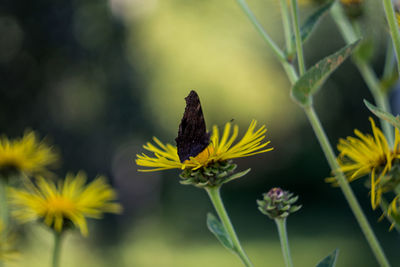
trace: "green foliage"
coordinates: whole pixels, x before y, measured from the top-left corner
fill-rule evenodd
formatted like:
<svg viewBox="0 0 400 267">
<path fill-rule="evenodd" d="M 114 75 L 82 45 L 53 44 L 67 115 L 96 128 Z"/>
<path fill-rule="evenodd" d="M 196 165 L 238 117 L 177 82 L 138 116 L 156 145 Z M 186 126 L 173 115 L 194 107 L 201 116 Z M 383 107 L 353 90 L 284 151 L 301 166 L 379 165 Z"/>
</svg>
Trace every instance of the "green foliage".
<svg viewBox="0 0 400 267">
<path fill-rule="evenodd" d="M 326 257 L 315 266 L 318 267 L 334 267 L 336 264 L 337 259 L 339 251 L 338 249 L 335 249 L 331 254 Z"/>
<path fill-rule="evenodd" d="M 399 129 L 400 129 L 400 117 L 398 114 L 396 117 L 389 113 L 373 105 L 366 100 L 364 98 L 364 102 L 368 109 L 379 118 L 387 121 L 395 127 Z"/>
<path fill-rule="evenodd" d="M 312 101 L 312 97 L 322 86 L 328 77 L 350 56 L 358 45 L 359 41 L 358 41 L 346 46 L 335 53 L 323 59 L 316 64 L 311 68 L 302 76 L 299 79 L 292 88 L 291 93 L 292 98 L 302 106 L 307 106 L 311 105 Z"/>
<path fill-rule="evenodd" d="M 208 229 L 212 232 L 225 248 L 234 252 L 234 246 L 232 241 L 230 237 L 221 223 L 212 213 L 208 213 L 207 216 L 207 225 Z"/>
</svg>

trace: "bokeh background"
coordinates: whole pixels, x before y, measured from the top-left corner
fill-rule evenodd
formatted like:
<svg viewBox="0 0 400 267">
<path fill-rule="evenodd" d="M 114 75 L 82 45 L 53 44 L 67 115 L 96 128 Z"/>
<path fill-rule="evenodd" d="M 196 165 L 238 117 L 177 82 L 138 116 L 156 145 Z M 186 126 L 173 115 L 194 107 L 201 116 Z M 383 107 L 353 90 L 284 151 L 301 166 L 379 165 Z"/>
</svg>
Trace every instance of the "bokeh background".
<svg viewBox="0 0 400 267">
<path fill-rule="evenodd" d="M 63 163 L 57 174 L 62 177 L 68 171 L 86 170 L 90 177 L 106 174 L 117 190 L 124 209 L 123 215 L 106 217 L 101 221 L 91 221 L 89 238 L 81 238 L 78 233 L 68 235 L 62 254 L 62 267 L 91 266 L 137 267 L 241 266 L 240 261 L 223 248 L 205 226 L 206 214 L 213 209 L 204 191 L 193 187 L 179 185 L 178 171 L 140 174 L 134 162 L 135 155 L 144 151 L 141 146 L 155 136 L 166 142 L 173 143 L 185 105 L 184 98 L 192 88 L 199 92 L 208 128 L 214 124 L 221 125 L 233 119 L 244 130 L 253 118 L 268 126 L 267 136 L 275 150 L 268 153 L 237 161 L 240 169 L 252 167 L 252 172 L 244 178 L 225 185 L 222 190 L 222 196 L 244 247 L 257 266 L 284 266 L 274 222 L 257 212 L 255 200 L 272 187 L 279 186 L 298 194 L 304 207 L 287 221 L 293 259 L 297 266 L 312 266 L 336 248 L 341 249 L 337 266 L 378 266 L 339 189 L 324 182 L 324 178 L 330 175 L 329 168 L 305 116 L 289 97 L 289 83 L 281 67 L 234 1 L 154 0 L 2 0 L 0 5 L 0 132 L 10 137 L 20 137 L 26 129 L 34 129 L 62 152 Z M 335 144 L 340 137 L 351 135 L 354 127 L 369 133 L 368 112 L 362 102 L 364 98 L 372 102 L 372 96 L 350 60 L 337 70 L 314 100 L 330 140 Z M 45 228 L 30 226 L 19 246 L 24 255 L 10 266 L 49 266 L 52 245 L 51 235 Z M 372 61 L 377 73 L 381 73 L 388 37 L 383 14 L 379 1 L 368 0 L 361 22 L 366 35 L 374 41 L 375 49 Z M 326 16 L 304 48 L 308 66 L 343 46 L 344 42 L 330 17 Z M 398 232 L 388 232 L 388 221 L 378 222 L 380 211 L 371 211 L 367 191 L 360 180 L 351 184 L 393 265 L 400 265 Z M 265 27 L 278 44 L 283 45 L 279 1 L 248 0 L 250 5 Z M 309 1 L 300 6 L 302 20 L 317 7 Z M 395 89 L 391 96 L 392 109 L 399 110 Z"/>
</svg>

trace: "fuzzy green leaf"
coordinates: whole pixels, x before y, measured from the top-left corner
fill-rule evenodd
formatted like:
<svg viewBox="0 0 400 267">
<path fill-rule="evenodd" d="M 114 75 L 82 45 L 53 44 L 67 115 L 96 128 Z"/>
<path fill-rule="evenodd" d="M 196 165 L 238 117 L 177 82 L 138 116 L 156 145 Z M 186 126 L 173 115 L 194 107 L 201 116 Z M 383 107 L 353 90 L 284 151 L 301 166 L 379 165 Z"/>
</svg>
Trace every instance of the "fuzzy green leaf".
<svg viewBox="0 0 400 267">
<path fill-rule="evenodd" d="M 212 213 L 208 213 L 207 216 L 207 225 L 208 229 L 212 232 L 221 243 L 224 247 L 234 252 L 234 248 L 233 243 L 226 231 L 224 227 L 220 222 Z"/>
<path fill-rule="evenodd" d="M 337 259 L 339 251 L 338 249 L 335 249 L 331 254 L 326 257 L 315 266 L 318 267 L 334 267 L 336 264 Z"/>
<path fill-rule="evenodd" d="M 368 109 L 379 118 L 387 121 L 395 127 L 399 129 L 400 129 L 400 117 L 398 114 L 396 117 L 389 113 L 373 105 L 366 100 L 364 98 L 364 102 Z"/>
<path fill-rule="evenodd" d="M 241 172 L 236 173 L 231 176 L 224 181 L 224 183 L 226 183 L 235 179 L 236 179 L 240 178 L 244 176 L 251 171 L 251 168 L 250 168 L 246 170 Z"/>
<path fill-rule="evenodd" d="M 307 106 L 311 104 L 312 100 L 312 96 L 321 88 L 323 84 L 330 75 L 349 57 L 357 46 L 359 41 L 358 41 L 346 46 L 335 53 L 323 59 L 316 64 L 311 68 L 302 76 L 299 79 L 292 88 L 291 93 L 292 98 L 296 101 L 303 106 Z"/>
</svg>

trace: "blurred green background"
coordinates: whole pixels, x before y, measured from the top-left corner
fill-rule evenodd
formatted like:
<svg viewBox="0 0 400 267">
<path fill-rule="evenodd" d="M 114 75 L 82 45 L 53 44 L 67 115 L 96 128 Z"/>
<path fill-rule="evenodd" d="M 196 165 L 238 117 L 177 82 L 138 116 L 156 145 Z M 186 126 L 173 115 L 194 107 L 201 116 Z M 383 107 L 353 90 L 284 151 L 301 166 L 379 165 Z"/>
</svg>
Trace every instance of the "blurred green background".
<svg viewBox="0 0 400 267">
<path fill-rule="evenodd" d="M 244 247 L 257 266 L 284 266 L 278 238 L 274 223 L 258 212 L 255 200 L 272 187 L 279 186 L 298 194 L 303 208 L 289 219 L 288 228 L 293 259 L 297 266 L 312 266 L 336 248 L 341 249 L 337 266 L 378 266 L 339 189 L 325 183 L 324 178 L 330 175 L 329 167 L 305 117 L 289 96 L 289 83 L 280 66 L 234 1 L 154 0 L 34 0 L 1 0 L 0 7 L 0 133 L 19 138 L 26 128 L 38 131 L 62 151 L 63 165 L 57 173 L 62 177 L 66 171 L 86 170 L 91 178 L 98 174 L 106 174 L 116 188 L 125 211 L 121 216 L 107 216 L 103 221 L 90 221 L 90 236 L 85 239 L 74 233 L 66 238 L 61 267 L 86 266 L 140 267 L 241 266 L 240 261 L 223 248 L 205 227 L 206 213 L 214 211 L 203 189 L 179 185 L 178 171 L 138 174 L 134 161 L 136 154 L 144 151 L 140 146 L 155 136 L 166 142 L 173 143 L 185 105 L 184 98 L 192 88 L 199 92 L 208 128 L 214 124 L 221 125 L 233 119 L 244 130 L 253 118 L 268 126 L 267 136 L 275 150 L 268 153 L 237 161 L 241 170 L 251 167 L 253 171 L 244 178 L 223 186 L 222 196 Z M 362 103 L 363 98 L 373 101 L 357 70 L 347 61 L 329 80 L 315 100 L 317 110 L 333 144 L 341 137 L 351 135 L 354 128 L 370 133 L 368 119 L 371 115 Z M 21 259 L 9 266 L 49 266 L 52 240 L 47 230 L 39 226 L 29 226 L 19 248 L 23 252 Z M 371 210 L 368 193 L 361 180 L 351 184 L 394 267 L 400 265 L 398 232 L 388 232 L 388 221 L 377 222 L 381 212 Z M 381 73 L 388 36 L 380 3 L 370 0 L 361 21 L 366 34 L 375 44 L 373 64 L 377 72 Z M 344 43 L 331 18 L 326 16 L 305 47 L 306 60 L 309 65 L 342 47 Z M 248 0 L 250 5 L 265 27 L 278 44 L 283 45 L 279 1 Z M 316 8 L 310 3 L 300 6 L 302 20 Z M 392 108 L 398 112 L 397 94 L 392 93 Z"/>
</svg>

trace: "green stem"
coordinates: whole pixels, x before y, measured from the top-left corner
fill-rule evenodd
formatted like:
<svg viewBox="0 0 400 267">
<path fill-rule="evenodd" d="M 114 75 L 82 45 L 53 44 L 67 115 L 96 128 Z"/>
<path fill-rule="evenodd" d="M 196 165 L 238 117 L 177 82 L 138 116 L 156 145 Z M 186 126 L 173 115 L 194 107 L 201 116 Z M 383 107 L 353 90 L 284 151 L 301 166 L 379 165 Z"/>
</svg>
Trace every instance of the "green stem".
<svg viewBox="0 0 400 267">
<path fill-rule="evenodd" d="M 292 84 L 298 79 L 298 76 L 296 71 L 291 64 L 287 59 L 286 56 L 282 50 L 275 44 L 271 38 L 263 28 L 256 18 L 252 11 L 251 10 L 248 6 L 245 0 L 237 0 L 238 3 L 244 12 L 255 28 L 259 33 L 268 46 L 271 48 L 275 55 L 281 63 L 282 64 L 284 69 L 287 74 L 289 79 Z"/>
<path fill-rule="evenodd" d="M 318 118 L 312 106 L 303 108 L 307 115 L 315 133 L 321 145 L 321 147 L 332 170 L 337 177 L 338 182 L 344 195 L 364 234 L 377 260 L 381 266 L 390 266 L 382 249 L 358 202 L 344 175 L 340 170 L 336 157 Z M 352 27 L 348 22 L 339 3 L 335 3 L 331 9 L 332 16 L 339 27 L 347 43 L 353 43 L 358 39 Z M 292 84 L 296 83 L 298 76 L 293 66 L 286 61 L 281 60 L 285 70 Z M 241 4 L 242 0 L 236 0 Z M 254 21 L 250 18 L 254 25 Z"/>
<path fill-rule="evenodd" d="M 300 34 L 300 30 L 298 12 L 297 0 L 291 0 L 291 11 L 293 27 L 295 34 L 296 48 L 297 54 L 297 58 L 299 69 L 300 76 L 301 76 L 305 73 L 306 69 L 305 67 L 303 51 L 301 35 Z"/>
<path fill-rule="evenodd" d="M 58 231 L 53 231 L 54 233 L 54 243 L 52 259 L 52 267 L 59 267 L 60 259 L 61 249 L 62 233 L 56 232 Z"/>
<path fill-rule="evenodd" d="M 288 54 L 290 54 L 294 52 L 294 46 L 292 38 L 291 19 L 287 0 L 281 0 L 280 3 L 281 7 L 282 19 L 282 23 L 284 31 L 285 41 L 286 46 Z"/>
<path fill-rule="evenodd" d="M 4 177 L 0 177 L 0 217 L 3 224 L 4 229 L 4 233 L 7 231 L 9 218 L 9 214 L 7 196 L 7 179 Z M 4 238 L 4 237 L 5 236 L 1 237 Z"/>
<path fill-rule="evenodd" d="M 206 190 L 215 209 L 224 227 L 231 239 L 234 246 L 235 250 L 245 266 L 252 267 L 253 265 L 243 249 L 236 234 L 232 224 L 226 211 L 221 198 L 220 193 L 220 187 L 207 187 Z"/>
<path fill-rule="evenodd" d="M 400 36 L 399 27 L 396 20 L 395 15 L 395 13 L 392 2 L 391 0 L 383 0 L 384 8 L 390 31 L 392 38 L 393 44 L 395 49 L 398 67 L 398 71 L 400 71 L 400 63 L 399 59 L 400 55 Z"/>
<path fill-rule="evenodd" d="M 345 15 L 343 10 L 338 0 L 337 3 L 334 4 L 331 9 L 331 15 L 335 21 L 341 33 L 347 44 L 349 44 L 353 43 L 358 40 L 357 36 L 354 31 L 346 16 Z"/>
<path fill-rule="evenodd" d="M 284 259 L 286 267 L 293 267 L 293 265 L 290 252 L 288 241 L 286 226 L 286 218 L 282 219 L 275 219 L 275 220 L 278 230 L 282 252 Z"/>
<path fill-rule="evenodd" d="M 282 50 L 278 47 L 268 34 L 263 28 L 251 10 L 248 6 L 245 0 L 237 0 L 238 3 L 242 9 L 256 29 L 260 34 L 264 40 L 272 50 L 277 57 L 281 62 L 283 62 L 287 61 L 286 57 Z"/>
<path fill-rule="evenodd" d="M 387 96 L 382 90 L 379 81 L 371 67 L 371 66 L 363 61 L 354 61 L 357 67 L 364 79 L 369 89 L 374 98 L 376 105 L 387 112 L 391 113 L 389 104 Z M 392 125 L 386 120 L 380 119 L 380 122 L 382 126 L 383 131 L 388 140 L 390 146 L 393 146 L 394 142 L 394 134 Z"/>
<path fill-rule="evenodd" d="M 7 196 L 7 178 L 5 177 L 0 176 L 0 216 L 2 224 L 3 229 L 0 238 L 1 242 L 6 241 L 7 237 L 9 214 Z M 1 267 L 5 266 L 2 260 L 0 260 L 0 267 Z"/>
<path fill-rule="evenodd" d="M 381 247 L 358 202 L 352 190 L 345 177 L 341 171 L 335 155 L 326 135 L 318 118 L 312 106 L 304 108 L 304 110 L 310 122 L 322 148 L 326 158 L 334 174 L 337 178 L 338 183 L 348 203 L 360 226 L 377 260 L 381 266 L 390 266 L 390 265 Z"/>
<path fill-rule="evenodd" d="M 392 42 L 388 41 L 387 44 L 386 52 L 384 69 L 383 74 L 383 79 L 389 79 L 389 77 L 391 77 L 394 70 L 395 64 L 394 56 L 395 58 L 393 46 Z"/>
<path fill-rule="evenodd" d="M 388 99 L 386 93 L 382 91 L 379 80 L 371 67 L 367 62 L 360 60 L 354 60 L 354 62 L 359 71 L 367 85 L 372 95 L 377 106 L 385 111 L 390 113 L 390 107 Z M 331 10 L 331 14 L 340 30 L 347 44 L 352 43 L 361 38 L 362 38 L 358 23 L 354 21 L 353 26 L 344 14 L 343 10 L 339 3 L 336 3 Z M 381 126 L 388 140 L 389 144 L 393 145 L 394 141 L 394 137 L 393 128 L 390 123 L 382 119 L 380 119 Z"/>
</svg>

